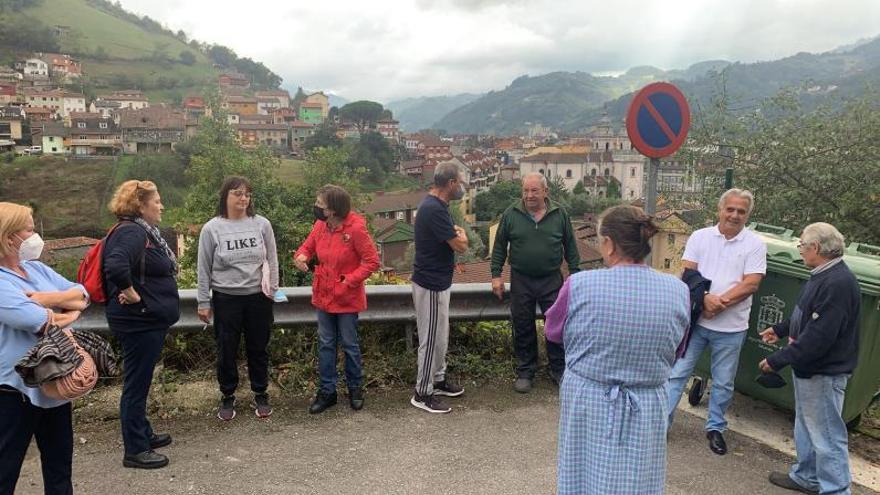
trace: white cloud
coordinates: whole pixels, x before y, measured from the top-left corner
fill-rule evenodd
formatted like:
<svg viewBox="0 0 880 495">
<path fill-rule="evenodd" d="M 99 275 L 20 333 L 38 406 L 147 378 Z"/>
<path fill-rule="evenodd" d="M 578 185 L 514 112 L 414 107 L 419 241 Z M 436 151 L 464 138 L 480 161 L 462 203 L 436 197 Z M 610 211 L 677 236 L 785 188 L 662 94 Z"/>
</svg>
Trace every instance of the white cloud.
<svg viewBox="0 0 880 495">
<path fill-rule="evenodd" d="M 187 0 L 122 0 L 123 7 L 149 16 L 200 41 L 226 45 L 241 55 L 258 60 L 283 77 L 286 85 L 334 91 L 347 98 L 386 101 L 396 98 L 499 90 L 520 74 L 536 75 L 559 70 L 610 74 L 639 64 L 678 69 L 709 58 L 749 62 L 779 58 L 802 51 L 821 52 L 879 33 L 880 3 L 875 0 L 837 0 L 832 7 L 824 0 L 674 0 L 670 2 L 635 0 L 564 2 L 552 0 L 345 0 L 310 2 L 279 0 Z"/>
</svg>

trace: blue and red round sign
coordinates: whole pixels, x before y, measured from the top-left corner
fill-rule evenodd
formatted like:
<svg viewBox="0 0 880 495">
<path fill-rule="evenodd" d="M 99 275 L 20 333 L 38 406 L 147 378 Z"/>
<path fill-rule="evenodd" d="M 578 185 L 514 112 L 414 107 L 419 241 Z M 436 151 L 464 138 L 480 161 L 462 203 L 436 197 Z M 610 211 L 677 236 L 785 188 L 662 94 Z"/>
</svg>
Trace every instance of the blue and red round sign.
<svg viewBox="0 0 880 495">
<path fill-rule="evenodd" d="M 657 82 L 648 85 L 638 92 L 633 99 L 627 113 L 626 126 L 628 135 L 633 145 L 640 153 L 651 158 L 661 158 L 672 154 L 679 149 L 686 139 L 690 122 L 690 112 L 688 104 L 682 92 L 675 86 L 669 83 Z"/>
</svg>

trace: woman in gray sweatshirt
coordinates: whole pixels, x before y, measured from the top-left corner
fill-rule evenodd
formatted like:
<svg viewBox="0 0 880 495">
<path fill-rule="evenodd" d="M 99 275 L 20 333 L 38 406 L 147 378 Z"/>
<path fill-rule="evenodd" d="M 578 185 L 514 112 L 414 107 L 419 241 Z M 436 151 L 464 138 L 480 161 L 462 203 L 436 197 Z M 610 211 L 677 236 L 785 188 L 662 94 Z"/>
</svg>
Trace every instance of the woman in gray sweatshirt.
<svg viewBox="0 0 880 495">
<path fill-rule="evenodd" d="M 273 295 L 279 285 L 278 264 L 275 238 L 271 223 L 265 218 L 254 213 L 251 184 L 243 177 L 228 177 L 219 191 L 218 215 L 206 223 L 201 230 L 198 255 L 198 317 L 207 324 L 213 319 L 217 351 L 217 378 L 222 396 L 217 417 L 227 422 L 235 417 L 235 394 L 239 381 L 237 362 L 238 349 L 242 334 L 244 335 L 250 383 L 254 396 L 252 406 L 258 418 L 267 418 L 272 412 L 266 390 L 268 385 L 268 346 L 273 318 Z"/>
</svg>

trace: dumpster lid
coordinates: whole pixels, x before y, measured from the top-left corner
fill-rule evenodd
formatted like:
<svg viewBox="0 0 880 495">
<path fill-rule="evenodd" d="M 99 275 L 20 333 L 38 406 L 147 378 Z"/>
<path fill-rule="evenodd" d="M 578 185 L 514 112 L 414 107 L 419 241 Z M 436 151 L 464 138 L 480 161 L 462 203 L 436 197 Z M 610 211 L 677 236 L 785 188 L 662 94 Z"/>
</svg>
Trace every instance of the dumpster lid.
<svg viewBox="0 0 880 495">
<path fill-rule="evenodd" d="M 770 260 L 799 267 L 807 270 L 799 253 L 797 245 L 800 241 L 799 237 L 794 237 L 791 229 L 760 223 L 752 223 L 748 227 L 756 233 L 767 245 L 767 256 Z M 870 285 L 880 289 L 880 247 L 859 243 L 851 243 L 846 249 L 843 257 L 844 261 L 860 282 L 864 285 Z"/>
</svg>

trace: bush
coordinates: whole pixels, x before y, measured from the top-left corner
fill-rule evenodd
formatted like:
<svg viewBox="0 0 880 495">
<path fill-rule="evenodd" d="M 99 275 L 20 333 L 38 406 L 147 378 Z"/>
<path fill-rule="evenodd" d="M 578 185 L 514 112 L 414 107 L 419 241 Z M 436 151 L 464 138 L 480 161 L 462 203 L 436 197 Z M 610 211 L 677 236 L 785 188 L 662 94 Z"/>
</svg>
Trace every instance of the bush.
<svg viewBox="0 0 880 495">
<path fill-rule="evenodd" d="M 195 55 L 191 52 L 187 50 L 182 50 L 179 55 L 179 59 L 182 64 L 190 66 L 196 64 L 196 59 Z"/>
</svg>

